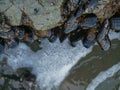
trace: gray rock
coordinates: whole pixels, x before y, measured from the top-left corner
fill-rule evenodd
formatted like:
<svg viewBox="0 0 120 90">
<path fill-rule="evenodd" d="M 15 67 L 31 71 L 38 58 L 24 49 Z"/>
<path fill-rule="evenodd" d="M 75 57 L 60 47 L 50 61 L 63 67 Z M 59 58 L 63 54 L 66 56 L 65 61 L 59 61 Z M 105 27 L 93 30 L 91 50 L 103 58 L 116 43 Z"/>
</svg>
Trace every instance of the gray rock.
<svg viewBox="0 0 120 90">
<path fill-rule="evenodd" d="M 61 9 L 60 9 L 62 4 L 64 0 L 0 0 L 0 12 L 4 12 L 6 16 L 7 16 L 10 21 L 10 24 L 14 26 L 22 24 L 21 23 L 21 19 L 23 11 L 28 17 L 29 17 L 32 22 L 32 25 L 31 26 L 35 28 L 37 30 L 46 30 L 54 27 L 60 25 L 61 19 L 62 21 L 61 14 Z"/>
<path fill-rule="evenodd" d="M 11 0 L 0 0 L 0 12 L 3 12 L 10 8 L 12 5 L 13 4 L 9 1 Z"/>
<path fill-rule="evenodd" d="M 101 19 L 101 18 L 104 19 L 109 18 L 113 15 L 114 15 L 116 11 L 120 8 L 120 1 L 119 0 L 91 0 L 93 1 L 91 4 L 90 2 L 90 6 L 89 4 L 84 13 L 94 13 L 98 16 L 97 17 Z M 94 3 L 96 1 L 96 4 Z M 95 7 L 92 6 L 94 6 L 95 4 Z"/>
<path fill-rule="evenodd" d="M 20 25 L 21 18 L 22 12 L 21 13 L 20 9 L 16 8 L 13 4 L 6 12 L 5 10 L 5 15 L 7 16 L 10 21 L 11 26 L 12 25 L 16 25 L 14 26 L 19 25 Z"/>
<path fill-rule="evenodd" d="M 38 87 L 36 83 L 36 76 L 31 73 L 31 68 L 26 67 L 24 68 L 18 68 L 17 70 L 11 69 L 13 68 L 8 65 L 6 60 L 2 60 L 4 61 L 0 61 L 0 90 L 36 90 L 37 86 Z M 22 78 L 22 80 L 19 79 Z"/>
<path fill-rule="evenodd" d="M 104 19 L 109 18 L 114 15 L 116 11 L 120 8 L 120 1 L 118 0 L 99 0 L 99 4 L 97 10 L 96 8 L 95 12 L 97 16 L 97 17 L 102 18 L 106 18 Z"/>
</svg>

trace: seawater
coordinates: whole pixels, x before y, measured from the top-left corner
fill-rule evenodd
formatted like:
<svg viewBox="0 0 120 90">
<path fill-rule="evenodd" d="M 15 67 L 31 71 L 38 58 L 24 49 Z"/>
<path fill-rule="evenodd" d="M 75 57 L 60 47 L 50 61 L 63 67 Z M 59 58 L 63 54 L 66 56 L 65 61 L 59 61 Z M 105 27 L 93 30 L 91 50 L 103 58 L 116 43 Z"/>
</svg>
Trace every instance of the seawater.
<svg viewBox="0 0 120 90">
<path fill-rule="evenodd" d="M 51 90 L 51 88 L 55 86 L 59 86 L 59 85 L 69 73 L 69 72 L 74 65 L 83 57 L 84 57 L 89 53 L 91 52 L 93 47 L 92 47 L 88 49 L 84 48 L 81 41 L 78 42 L 77 46 L 73 48 L 68 44 L 68 40 L 66 40 L 62 43 L 58 42 L 60 41 L 58 39 L 55 43 L 51 43 L 46 39 L 44 40 L 42 40 L 42 50 L 37 51 L 39 52 L 34 52 L 27 46 L 23 43 L 20 43 L 18 47 L 14 49 L 10 49 L 5 52 L 8 56 L 8 64 L 14 68 L 12 69 L 16 69 L 20 67 L 31 67 L 32 69 L 32 73 L 34 73 L 37 77 L 37 83 L 40 87 L 41 89 L 46 88 L 46 90 Z M 110 32 L 110 39 L 120 39 L 120 33 Z M 4 58 L 4 55 L 3 56 Z"/>
</svg>

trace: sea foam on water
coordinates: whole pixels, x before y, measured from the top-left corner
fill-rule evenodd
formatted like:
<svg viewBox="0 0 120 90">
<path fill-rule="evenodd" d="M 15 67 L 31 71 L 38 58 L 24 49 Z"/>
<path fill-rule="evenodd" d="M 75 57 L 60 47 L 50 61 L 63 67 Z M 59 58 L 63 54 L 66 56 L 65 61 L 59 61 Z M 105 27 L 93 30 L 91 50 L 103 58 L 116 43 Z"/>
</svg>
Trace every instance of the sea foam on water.
<svg viewBox="0 0 120 90">
<path fill-rule="evenodd" d="M 51 43 L 46 39 L 42 41 L 42 50 L 37 51 L 39 52 L 34 52 L 28 47 L 23 43 L 20 43 L 18 47 L 14 49 L 10 49 L 6 51 L 6 54 L 8 54 L 8 64 L 14 68 L 15 69 L 19 68 L 20 67 L 31 67 L 32 69 L 32 73 L 34 73 L 37 77 L 37 84 L 42 88 L 46 88 L 48 90 L 52 90 L 50 89 L 54 86 L 58 86 L 64 79 L 69 73 L 70 69 L 80 60 L 80 58 L 84 57 L 89 53 L 92 51 L 92 47 L 88 49 L 84 48 L 81 41 L 79 41 L 76 47 L 72 47 L 68 44 L 68 40 L 66 40 L 62 43 L 58 42 L 60 41 L 58 39 L 55 43 Z M 120 33 L 109 32 L 114 34 L 110 34 L 110 36 L 113 36 L 109 38 L 113 39 L 117 38 L 118 40 L 120 37 Z"/>
<path fill-rule="evenodd" d="M 92 47 L 88 49 L 84 48 L 81 41 L 80 40 L 76 48 L 75 46 L 74 48 L 69 45 L 67 40 L 62 43 L 58 42 L 60 41 L 58 40 L 54 43 L 48 43 L 50 42 L 46 39 L 42 41 L 42 47 L 43 49 L 36 52 L 31 51 L 31 49 L 24 44 L 22 43 L 20 43 L 18 47 L 14 49 L 10 49 L 5 52 L 9 55 L 8 59 L 8 63 L 15 69 L 19 68 L 20 67 L 31 67 L 33 68 L 32 72 L 37 76 L 37 81 L 38 85 L 42 88 L 46 88 L 45 87 L 49 90 L 50 89 L 54 86 L 59 85 L 61 81 L 66 77 L 69 72 L 70 69 L 78 62 L 80 58 L 86 56 L 90 51 L 91 53 Z"/>
</svg>

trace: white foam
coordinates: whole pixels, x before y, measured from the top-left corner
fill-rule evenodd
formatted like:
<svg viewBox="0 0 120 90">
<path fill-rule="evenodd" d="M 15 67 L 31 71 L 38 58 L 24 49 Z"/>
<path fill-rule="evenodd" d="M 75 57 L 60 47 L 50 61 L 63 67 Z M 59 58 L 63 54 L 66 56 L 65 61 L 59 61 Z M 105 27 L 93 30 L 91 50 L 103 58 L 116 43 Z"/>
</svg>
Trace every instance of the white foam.
<svg viewBox="0 0 120 90">
<path fill-rule="evenodd" d="M 80 58 L 86 56 L 86 54 L 90 52 L 92 49 L 92 47 L 89 49 L 84 48 L 82 45 L 81 40 L 78 44 L 77 47 L 72 47 L 68 44 L 67 39 L 65 42 L 61 43 L 57 40 L 55 43 L 49 43 L 48 40 L 43 40 L 42 44 L 44 48 L 36 53 L 32 52 L 25 44 L 21 43 L 19 45 L 16 49 L 12 50 L 8 50 L 6 53 L 10 56 L 9 57 L 8 63 L 15 69 L 19 67 L 32 67 L 33 69 L 33 73 L 37 75 L 37 81 L 40 87 L 45 88 L 43 87 L 47 87 L 47 90 L 51 89 L 54 85 L 59 85 L 60 83 L 65 77 L 68 73 L 71 68 L 75 65 Z"/>
<path fill-rule="evenodd" d="M 37 81 L 39 86 L 42 88 L 46 87 L 48 89 L 46 90 L 50 90 L 53 86 L 59 85 L 62 80 L 68 75 L 69 71 L 80 59 L 80 58 L 85 56 L 92 51 L 92 47 L 88 49 L 84 48 L 80 40 L 78 44 L 77 43 L 77 47 L 72 47 L 68 44 L 68 40 L 64 41 L 66 42 L 60 43 L 58 40 L 54 43 L 49 43 L 48 40 L 43 40 L 42 43 L 43 49 L 37 52 L 36 53 L 31 51 L 30 48 L 25 45 L 26 44 L 20 43 L 19 46 L 15 49 L 9 50 L 8 49 L 6 53 L 10 56 L 9 57 L 8 63 L 15 69 L 21 67 L 31 67 L 33 68 L 33 72 L 37 77 Z"/>
<path fill-rule="evenodd" d="M 118 33 L 115 32 L 110 30 L 109 34 L 110 40 L 116 39 L 120 40 L 120 32 Z"/>
<path fill-rule="evenodd" d="M 92 81 L 88 86 L 86 90 L 95 90 L 96 87 L 101 83 L 108 78 L 113 76 L 114 74 L 120 70 L 120 63 L 117 64 L 113 66 L 107 70 L 98 74 Z"/>
<path fill-rule="evenodd" d="M 108 78 L 113 76 L 114 74 L 120 70 L 120 63 L 117 64 L 113 66 L 107 70 L 98 74 L 92 81 L 88 86 L 86 90 L 95 90 L 96 87 L 101 83 Z M 120 40 L 120 33 L 117 33 L 113 31 L 110 31 L 109 34 L 109 36 L 111 40 L 116 39 Z"/>
</svg>

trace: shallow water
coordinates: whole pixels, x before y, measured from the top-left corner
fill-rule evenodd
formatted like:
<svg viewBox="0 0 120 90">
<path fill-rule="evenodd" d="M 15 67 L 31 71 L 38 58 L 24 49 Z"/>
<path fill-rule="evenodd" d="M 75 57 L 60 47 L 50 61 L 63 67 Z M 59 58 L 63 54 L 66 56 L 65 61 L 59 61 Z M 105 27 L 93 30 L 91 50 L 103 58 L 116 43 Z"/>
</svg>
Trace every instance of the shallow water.
<svg viewBox="0 0 120 90">
<path fill-rule="evenodd" d="M 69 72 L 69 71 L 77 62 L 80 58 L 86 56 L 86 54 L 90 52 L 92 49 L 93 48 L 88 49 L 84 48 L 80 40 L 77 47 L 74 48 L 69 45 L 67 39 L 64 43 L 60 44 L 60 42 L 58 40 L 54 43 L 49 43 L 49 41 L 48 40 L 44 40 L 42 41 L 43 49 L 35 53 L 36 52 L 31 51 L 29 47 L 22 43 L 20 43 L 18 47 L 13 50 L 14 49 L 10 50 L 10 49 L 6 51 L 6 54 L 8 54 L 8 64 L 14 68 L 12 69 L 15 69 L 21 67 L 29 67 L 33 68 L 32 72 L 37 76 L 37 82 L 40 87 L 40 88 L 49 90 L 54 86 L 56 86 L 60 84 L 62 80 L 66 77 Z"/>
<path fill-rule="evenodd" d="M 111 49 L 106 52 L 103 51 L 97 46 L 94 47 L 92 52 L 87 55 L 87 56 L 83 58 L 72 68 L 71 72 L 62 83 L 60 87 L 60 90 L 119 90 L 118 87 L 120 87 L 120 73 L 117 72 L 120 72 L 120 41 L 118 40 L 113 40 Z"/>
<path fill-rule="evenodd" d="M 78 43 L 76 48 L 75 46 L 74 48 L 69 45 L 67 40 L 62 43 L 61 44 L 58 40 L 54 43 L 49 43 L 49 41 L 47 40 L 43 40 L 42 43 L 43 46 L 41 47 L 44 49 L 37 51 L 39 52 L 34 52 L 28 47 L 25 44 L 21 43 L 20 44 L 17 48 L 10 50 L 12 49 L 7 50 L 6 52 L 8 59 L 8 64 L 14 68 L 12 69 L 15 69 L 21 67 L 31 67 L 32 69 L 32 73 L 34 73 L 37 77 L 37 85 L 39 85 L 42 90 L 50 90 L 54 87 L 56 87 L 52 90 L 56 89 L 65 90 L 84 90 L 92 81 L 93 80 L 94 81 L 97 76 L 100 72 L 108 69 L 112 67 L 112 65 L 113 65 L 117 64 L 120 60 L 119 51 L 120 53 L 120 44 L 119 40 L 117 40 L 113 41 L 112 47 L 109 51 L 105 52 L 101 50 L 98 46 L 95 46 L 92 52 L 92 47 L 88 49 L 84 48 L 80 40 Z M 112 39 L 116 38 L 120 39 L 120 33 L 116 33 L 118 34 L 112 32 L 112 35 L 110 32 L 110 38 Z M 5 56 L 3 54 L 1 58 Z M 60 85 L 61 81 L 63 83 Z M 61 85 L 60 86 L 60 87 L 57 86 Z"/>
</svg>

